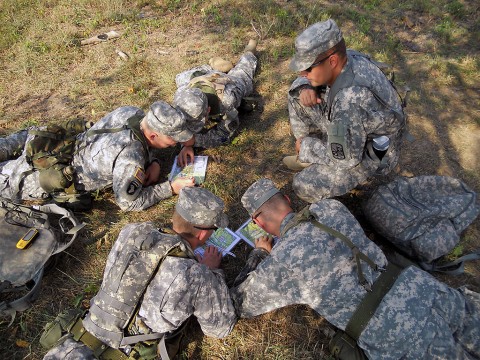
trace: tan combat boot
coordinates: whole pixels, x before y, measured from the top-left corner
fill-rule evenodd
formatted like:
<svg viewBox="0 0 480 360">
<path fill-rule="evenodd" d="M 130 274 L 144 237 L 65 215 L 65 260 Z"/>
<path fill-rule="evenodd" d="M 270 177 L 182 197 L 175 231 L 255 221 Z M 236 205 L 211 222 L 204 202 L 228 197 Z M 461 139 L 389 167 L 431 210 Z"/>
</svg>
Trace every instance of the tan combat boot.
<svg viewBox="0 0 480 360">
<path fill-rule="evenodd" d="M 283 164 L 289 169 L 295 171 L 300 171 L 312 164 L 308 163 L 304 163 L 299 161 L 297 155 L 290 155 L 292 156 L 287 156 L 283 158 Z"/>
<path fill-rule="evenodd" d="M 248 44 L 246 46 L 244 50 L 244 52 L 252 52 L 254 55 L 256 50 L 257 44 L 257 40 L 253 39 L 250 39 Z"/>
<path fill-rule="evenodd" d="M 233 68 L 233 64 L 229 61 L 225 60 L 220 57 L 214 57 L 209 60 L 209 64 L 214 70 L 226 73 L 232 69 Z"/>
</svg>

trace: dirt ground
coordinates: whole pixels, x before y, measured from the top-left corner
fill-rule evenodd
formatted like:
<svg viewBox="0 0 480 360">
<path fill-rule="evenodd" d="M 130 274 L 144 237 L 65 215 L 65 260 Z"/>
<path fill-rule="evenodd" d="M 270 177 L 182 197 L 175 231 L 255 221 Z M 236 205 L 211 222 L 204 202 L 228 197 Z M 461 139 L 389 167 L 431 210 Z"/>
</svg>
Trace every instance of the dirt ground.
<svg viewBox="0 0 480 360">
<path fill-rule="evenodd" d="M 288 69 L 295 34 L 268 33 L 268 24 L 251 26 L 243 24 L 236 29 L 177 9 L 160 15 L 157 8 L 147 5 L 140 10 L 141 19 L 160 20 L 171 25 L 141 29 L 117 24 L 97 29 L 96 34 L 115 29 L 123 34 L 120 38 L 95 45 L 72 48 L 74 60 L 60 64 L 52 60 L 52 67 L 45 66 L 33 71 L 27 66 L 21 71 L 10 58 L 1 65 L 0 135 L 6 135 L 32 122 L 42 124 L 75 116 L 96 120 L 117 107 L 128 104 L 145 108 L 156 99 L 172 101 L 175 89 L 174 74 L 205 62 L 216 54 L 235 62 L 249 38 L 261 38 L 259 44 L 259 67 L 256 77 L 254 95 L 256 105 L 253 112 L 241 116 L 241 129 L 232 145 L 202 152 L 217 160 L 210 162 L 205 186 L 225 200 L 231 228 L 236 229 L 248 218 L 240 203 L 241 196 L 251 183 L 261 177 L 269 177 L 290 196 L 297 210 L 306 204 L 290 189 L 294 173 L 281 166 L 282 156 L 293 153 L 294 141 L 289 129 L 286 94 L 295 76 Z M 478 4 L 467 0 L 468 15 L 457 21 L 472 32 L 447 43 L 436 38 L 432 30 L 439 19 L 425 12 L 404 10 L 384 19 L 372 17 L 368 36 L 352 35 L 358 33 L 359 22 L 350 18 L 340 10 L 347 2 L 334 3 L 323 2 L 340 21 L 349 47 L 370 51 L 382 60 L 385 56 L 394 67 L 398 83 L 412 90 L 408 107 L 409 131 L 415 140 L 404 142 L 401 161 L 396 173 L 370 181 L 338 199 L 344 203 L 360 221 L 370 238 L 389 250 L 388 246 L 372 230 L 361 214 L 361 205 L 378 185 L 390 181 L 397 175 L 414 176 L 433 174 L 453 176 L 462 180 L 478 193 L 480 189 L 480 92 L 478 73 L 468 72 L 465 68 L 479 69 Z M 78 216 L 87 223 L 87 229 L 79 241 L 58 258 L 57 266 L 45 276 L 40 297 L 31 309 L 18 315 L 12 326 L 0 319 L 2 357 L 13 359 L 40 359 L 45 351 L 37 344 L 41 328 L 61 310 L 82 305 L 86 307 L 100 284 L 106 257 L 121 228 L 127 223 L 153 220 L 160 226 L 168 225 L 176 197 L 166 200 L 159 205 L 140 213 L 123 213 L 115 206 L 112 193 L 99 194 L 92 212 Z M 197 359 L 316 359 L 329 358 L 326 349 L 328 323 L 307 307 L 298 305 L 278 310 L 251 320 L 241 320 L 231 335 L 223 340 L 205 338 L 196 323 L 188 333 L 182 358 Z M 480 271 L 479 260 L 468 264 L 464 275 L 453 277 L 434 275 L 454 287 L 465 285 L 475 291 L 480 291 Z M 229 285 L 245 262 L 251 248 L 242 244 L 233 249 L 236 257 L 226 257 L 223 265 Z M 480 218 L 462 234 L 463 253 L 480 248 Z M 158 151 L 164 177 L 168 173 L 177 150 Z M 130 59 L 126 62 L 116 55 L 117 48 L 130 54 Z M 396 44 L 390 55 L 387 38 L 394 33 Z M 278 1 L 279 6 L 294 10 L 296 2 Z M 134 52 L 130 51 L 136 41 L 144 44 Z"/>
</svg>

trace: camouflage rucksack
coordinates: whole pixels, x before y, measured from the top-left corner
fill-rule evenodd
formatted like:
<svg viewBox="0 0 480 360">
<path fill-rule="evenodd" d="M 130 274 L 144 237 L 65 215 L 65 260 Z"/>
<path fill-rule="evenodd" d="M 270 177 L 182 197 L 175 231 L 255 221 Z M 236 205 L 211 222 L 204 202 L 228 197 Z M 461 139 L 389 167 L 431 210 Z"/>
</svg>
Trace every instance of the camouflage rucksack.
<svg viewBox="0 0 480 360">
<path fill-rule="evenodd" d="M 16 204 L 4 198 L 0 198 L 0 297 L 0 315 L 11 315 L 13 320 L 16 312 L 26 310 L 38 296 L 41 282 L 45 267 L 53 255 L 57 254 L 69 247 L 77 236 L 78 232 L 84 225 L 76 220 L 69 211 L 53 204 L 34 206 L 30 207 Z"/>
<path fill-rule="evenodd" d="M 74 154 L 75 148 L 76 135 L 91 127 L 91 122 L 86 122 L 80 119 L 69 120 L 64 126 L 54 124 L 49 126 L 44 130 L 30 130 L 29 134 L 36 136 L 26 144 L 26 160 L 34 169 L 40 172 L 39 177 L 40 185 L 48 194 L 57 191 L 63 191 L 71 187 L 74 192 L 72 176 L 74 172 L 73 168 L 69 166 Z"/>
<path fill-rule="evenodd" d="M 480 211 L 476 193 L 461 181 L 450 177 L 442 176 L 420 176 L 411 178 L 400 177 L 388 184 L 378 187 L 364 206 L 364 212 L 367 219 L 378 233 L 383 236 L 411 258 L 419 263 L 422 268 L 429 271 L 440 271 L 454 274 L 463 272 L 463 261 L 479 258 L 480 252 L 464 256 L 452 263 L 440 266 L 434 261 L 447 254 L 460 242 L 460 234 L 476 218 Z"/>
<path fill-rule="evenodd" d="M 150 282 L 160 269 L 161 264 L 167 256 L 184 257 L 193 257 L 193 254 L 189 254 L 184 244 L 179 240 L 177 235 L 170 235 L 157 231 L 153 223 L 149 223 L 139 231 L 138 224 L 133 223 L 125 226 L 118 236 L 126 241 L 116 241 L 108 257 L 100 290 L 91 300 L 89 310 L 84 318 L 73 317 L 67 326 L 60 324 L 62 329 L 58 331 L 59 321 L 55 321 L 47 325 L 41 339 L 42 345 L 47 348 L 53 347 L 60 340 L 65 331 L 70 333 L 74 340 L 82 342 L 97 354 L 103 354 L 101 358 L 118 358 L 120 353 L 117 349 L 121 348 L 133 358 L 138 358 L 132 355 L 143 353 L 140 358 L 148 359 L 158 358 L 157 345 L 163 359 L 168 359 L 166 344 L 166 334 L 150 332 L 138 333 L 135 321 L 143 296 Z M 65 322 L 63 315 L 59 322 Z"/>
</svg>

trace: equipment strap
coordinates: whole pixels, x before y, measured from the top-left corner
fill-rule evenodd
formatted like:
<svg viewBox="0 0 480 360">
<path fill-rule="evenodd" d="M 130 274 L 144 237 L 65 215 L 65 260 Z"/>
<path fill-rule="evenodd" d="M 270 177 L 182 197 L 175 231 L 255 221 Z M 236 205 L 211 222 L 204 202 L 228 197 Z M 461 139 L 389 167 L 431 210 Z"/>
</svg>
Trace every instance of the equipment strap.
<svg viewBox="0 0 480 360">
<path fill-rule="evenodd" d="M 135 114 L 127 120 L 127 124 L 123 125 L 122 127 L 105 129 L 89 129 L 86 133 L 85 138 L 96 135 L 110 133 L 115 133 L 126 130 L 131 130 L 133 133 L 136 139 L 140 141 L 147 155 L 149 152 L 149 147 L 147 143 L 144 135 L 140 128 L 140 122 L 144 116 Z M 84 148 L 83 147 L 77 151 L 77 152 Z"/>
<path fill-rule="evenodd" d="M 7 315 L 11 315 L 11 321 L 7 327 L 11 326 L 14 322 L 17 311 L 23 311 L 31 307 L 33 302 L 37 299 L 39 294 L 41 281 L 43 277 L 44 271 L 44 267 L 42 267 L 37 273 L 32 280 L 36 283 L 27 294 L 20 298 L 10 302 L 2 301 L 0 304 L 0 314 Z"/>
<path fill-rule="evenodd" d="M 366 294 L 350 319 L 345 329 L 346 333 L 357 341 L 364 329 L 375 312 L 378 306 L 384 297 L 389 291 L 403 270 L 403 269 L 390 262 L 387 266 L 385 271 L 381 273 L 377 280 L 373 284 L 371 292 L 367 292 Z"/>
<path fill-rule="evenodd" d="M 73 339 L 81 342 L 91 349 L 97 359 L 106 360 L 127 360 L 128 356 L 121 351 L 110 347 L 106 344 L 101 341 L 91 334 L 84 328 L 82 319 L 81 318 L 76 321 L 70 332 L 73 334 Z"/>
<path fill-rule="evenodd" d="M 347 245 L 352 252 L 352 254 L 355 259 L 357 267 L 357 275 L 360 283 L 367 291 L 371 291 L 371 287 L 365 278 L 361 265 L 360 260 L 362 260 L 375 271 L 382 271 L 383 269 L 379 268 L 369 257 L 359 250 L 357 246 L 347 237 L 343 234 L 317 221 L 311 213 L 308 205 L 297 214 L 296 214 L 284 228 L 280 235 L 281 237 L 290 229 L 302 222 L 309 221 L 315 226 L 341 240 Z"/>
<path fill-rule="evenodd" d="M 437 272 L 444 273 L 450 275 L 458 275 L 464 273 L 464 266 L 466 261 L 476 260 L 480 259 L 480 249 L 478 249 L 472 253 L 463 256 L 451 262 L 446 263 L 442 264 L 431 263 L 419 262 L 420 267 L 424 270 L 431 272 Z"/>
</svg>

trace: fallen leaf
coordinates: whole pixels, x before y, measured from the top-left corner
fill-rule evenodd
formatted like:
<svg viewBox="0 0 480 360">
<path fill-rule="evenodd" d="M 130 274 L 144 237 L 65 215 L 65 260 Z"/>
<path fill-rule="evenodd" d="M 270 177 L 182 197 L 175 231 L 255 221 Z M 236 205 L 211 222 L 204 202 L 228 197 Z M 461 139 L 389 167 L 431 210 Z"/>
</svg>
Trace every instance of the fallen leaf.
<svg viewBox="0 0 480 360">
<path fill-rule="evenodd" d="M 30 346 L 30 343 L 24 340 L 18 339 L 17 339 L 15 343 L 17 347 L 24 348 L 26 348 Z"/>
</svg>

